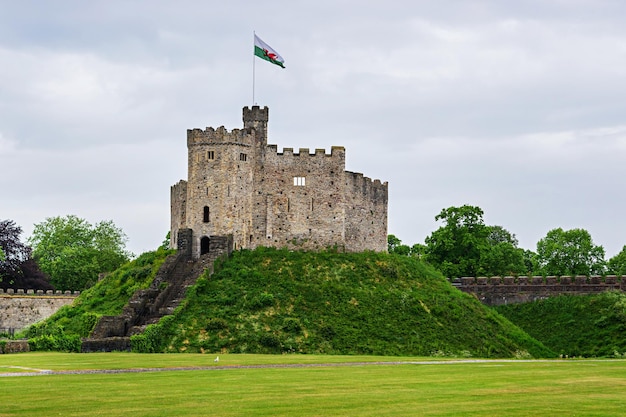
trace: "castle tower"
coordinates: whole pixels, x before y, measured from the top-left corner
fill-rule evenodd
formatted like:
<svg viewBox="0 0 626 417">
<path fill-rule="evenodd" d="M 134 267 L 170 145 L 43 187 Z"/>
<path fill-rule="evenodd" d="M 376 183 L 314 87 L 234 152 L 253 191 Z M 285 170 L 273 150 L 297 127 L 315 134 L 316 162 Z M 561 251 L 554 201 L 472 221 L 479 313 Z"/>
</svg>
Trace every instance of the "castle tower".
<svg viewBox="0 0 626 417">
<path fill-rule="evenodd" d="M 235 248 L 245 247 L 245 240 L 249 238 L 249 230 L 251 226 L 251 213 L 255 167 L 260 163 L 259 159 L 267 130 L 268 109 L 256 106 L 251 109 L 244 107 L 244 118 L 245 128 L 227 131 L 224 127 L 188 130 L 187 135 L 188 157 L 188 179 L 185 185 L 178 183 L 172 190 L 172 213 L 176 213 L 177 218 L 185 217 L 177 229 L 192 229 L 191 254 L 196 257 L 208 251 L 211 236 L 233 235 Z M 171 238 L 171 246 L 177 247 L 175 227 L 173 219 Z M 186 199 L 183 203 L 181 196 L 186 190 Z M 184 209 L 177 208 L 184 204 Z"/>
<path fill-rule="evenodd" d="M 173 186 L 171 190 L 171 247 L 181 249 L 196 259 L 209 250 L 212 237 L 232 235 L 235 249 L 268 246 L 312 250 L 335 246 L 351 251 L 373 250 L 385 252 L 387 245 L 387 183 L 369 179 L 362 174 L 345 171 L 345 148 L 334 145 L 328 155 L 324 149 L 300 149 L 296 153 L 291 147 L 278 152 L 277 145 L 267 145 L 268 107 L 243 107 L 243 129 L 228 131 L 223 127 L 187 130 L 188 159 L 188 179 Z"/>
<path fill-rule="evenodd" d="M 267 127 L 269 115 L 269 109 L 266 107 L 261 108 L 258 106 L 253 106 L 252 108 L 244 107 L 243 110 L 243 117 L 244 129 L 248 129 L 252 128 L 256 130 L 256 140 L 264 147 L 267 143 Z"/>
</svg>

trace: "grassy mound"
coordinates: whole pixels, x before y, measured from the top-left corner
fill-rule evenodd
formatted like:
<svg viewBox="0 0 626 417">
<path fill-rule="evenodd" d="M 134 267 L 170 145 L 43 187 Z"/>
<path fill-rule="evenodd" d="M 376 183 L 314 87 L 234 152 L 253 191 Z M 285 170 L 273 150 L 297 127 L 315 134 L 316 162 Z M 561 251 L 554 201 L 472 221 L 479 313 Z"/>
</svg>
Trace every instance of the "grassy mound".
<svg viewBox="0 0 626 417">
<path fill-rule="evenodd" d="M 265 248 L 252 251 L 240 251 L 216 267 L 216 273 L 209 278 L 205 275 L 189 290 L 186 300 L 173 314 L 148 327 L 145 333 L 132 338 L 133 349 L 145 352 L 312 353 L 345 354 L 474 356 L 478 357 L 551 356 L 551 352 L 495 311 L 480 304 L 476 299 L 453 288 L 438 272 L 414 258 L 380 253 L 295 252 Z"/>
<path fill-rule="evenodd" d="M 626 340 L 624 336 L 626 329 L 626 294 L 619 292 L 607 292 L 596 295 L 564 295 L 535 302 L 496 307 L 498 311 L 553 351 L 564 356 L 603 357 L 626 357 Z"/>
</svg>

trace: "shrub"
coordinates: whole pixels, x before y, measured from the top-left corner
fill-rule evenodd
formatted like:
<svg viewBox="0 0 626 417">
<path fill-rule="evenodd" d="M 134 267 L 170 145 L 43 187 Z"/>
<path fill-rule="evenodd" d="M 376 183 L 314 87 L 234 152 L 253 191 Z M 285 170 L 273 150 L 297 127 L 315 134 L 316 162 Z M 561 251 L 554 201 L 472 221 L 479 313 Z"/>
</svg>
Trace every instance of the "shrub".
<svg viewBox="0 0 626 417">
<path fill-rule="evenodd" d="M 75 335 L 58 334 L 54 335 L 45 334 L 43 335 L 28 339 L 29 347 L 31 351 L 52 351 L 75 352 L 81 352 L 81 340 L 79 336 Z"/>
</svg>

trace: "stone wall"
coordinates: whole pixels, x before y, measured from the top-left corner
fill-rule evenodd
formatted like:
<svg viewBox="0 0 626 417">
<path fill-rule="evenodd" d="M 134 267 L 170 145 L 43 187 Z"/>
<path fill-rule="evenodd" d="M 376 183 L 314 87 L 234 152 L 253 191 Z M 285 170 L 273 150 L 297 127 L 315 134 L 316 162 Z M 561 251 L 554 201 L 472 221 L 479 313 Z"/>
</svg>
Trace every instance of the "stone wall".
<svg viewBox="0 0 626 417">
<path fill-rule="evenodd" d="M 598 276 L 564 276 L 560 277 L 552 276 L 544 277 L 540 276 L 526 277 L 468 277 L 458 278 L 452 281 L 452 285 L 464 292 L 474 294 L 484 304 L 492 306 L 515 303 L 529 302 L 563 294 L 576 294 L 585 295 L 598 293 L 611 290 L 617 290 L 626 291 L 626 277 L 620 277 L 611 275 L 606 277 Z"/>
<path fill-rule="evenodd" d="M 64 305 L 71 305 L 80 292 L 60 291 L 52 291 L 14 290 L 10 289 L 5 291 L 0 290 L 0 331 L 19 331 L 37 322 L 48 318 Z"/>
<path fill-rule="evenodd" d="M 355 252 L 367 250 L 371 250 L 383 252 L 387 250 L 388 187 L 386 183 L 382 183 L 378 180 L 372 180 L 360 173 L 346 172 L 347 195 L 345 236 L 347 249 Z"/>
<path fill-rule="evenodd" d="M 266 162 L 262 181 L 258 181 L 265 196 L 265 206 L 262 201 L 256 206 L 260 208 L 255 214 L 257 234 L 253 235 L 252 246 L 264 246 L 287 247 L 301 249 L 315 249 L 337 245 L 344 246 L 345 212 L 346 197 L 344 176 L 345 158 L 345 151 L 343 147 L 333 147 L 330 154 L 326 154 L 325 149 L 316 149 L 312 155 L 306 147 L 295 153 L 292 148 L 286 148 L 279 154 L 275 145 L 270 145 L 266 154 Z"/>
</svg>

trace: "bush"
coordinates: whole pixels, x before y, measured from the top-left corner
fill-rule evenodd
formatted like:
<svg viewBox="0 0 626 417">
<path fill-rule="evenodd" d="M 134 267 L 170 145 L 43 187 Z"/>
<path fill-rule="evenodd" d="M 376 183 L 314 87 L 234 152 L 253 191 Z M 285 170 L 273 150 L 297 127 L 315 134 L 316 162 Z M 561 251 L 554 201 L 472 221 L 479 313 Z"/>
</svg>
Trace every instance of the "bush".
<svg viewBox="0 0 626 417">
<path fill-rule="evenodd" d="M 73 352 L 77 353 L 81 351 L 81 340 L 79 336 L 62 334 L 52 335 L 45 334 L 40 336 L 35 337 L 27 340 L 31 351 L 52 351 Z"/>
<path fill-rule="evenodd" d="M 173 315 L 169 315 L 163 317 L 158 323 L 152 324 L 147 326 L 143 334 L 139 334 L 131 336 L 131 351 L 139 353 L 153 353 L 164 352 L 167 345 L 171 337 L 170 326 L 174 324 L 175 316 Z"/>
</svg>

